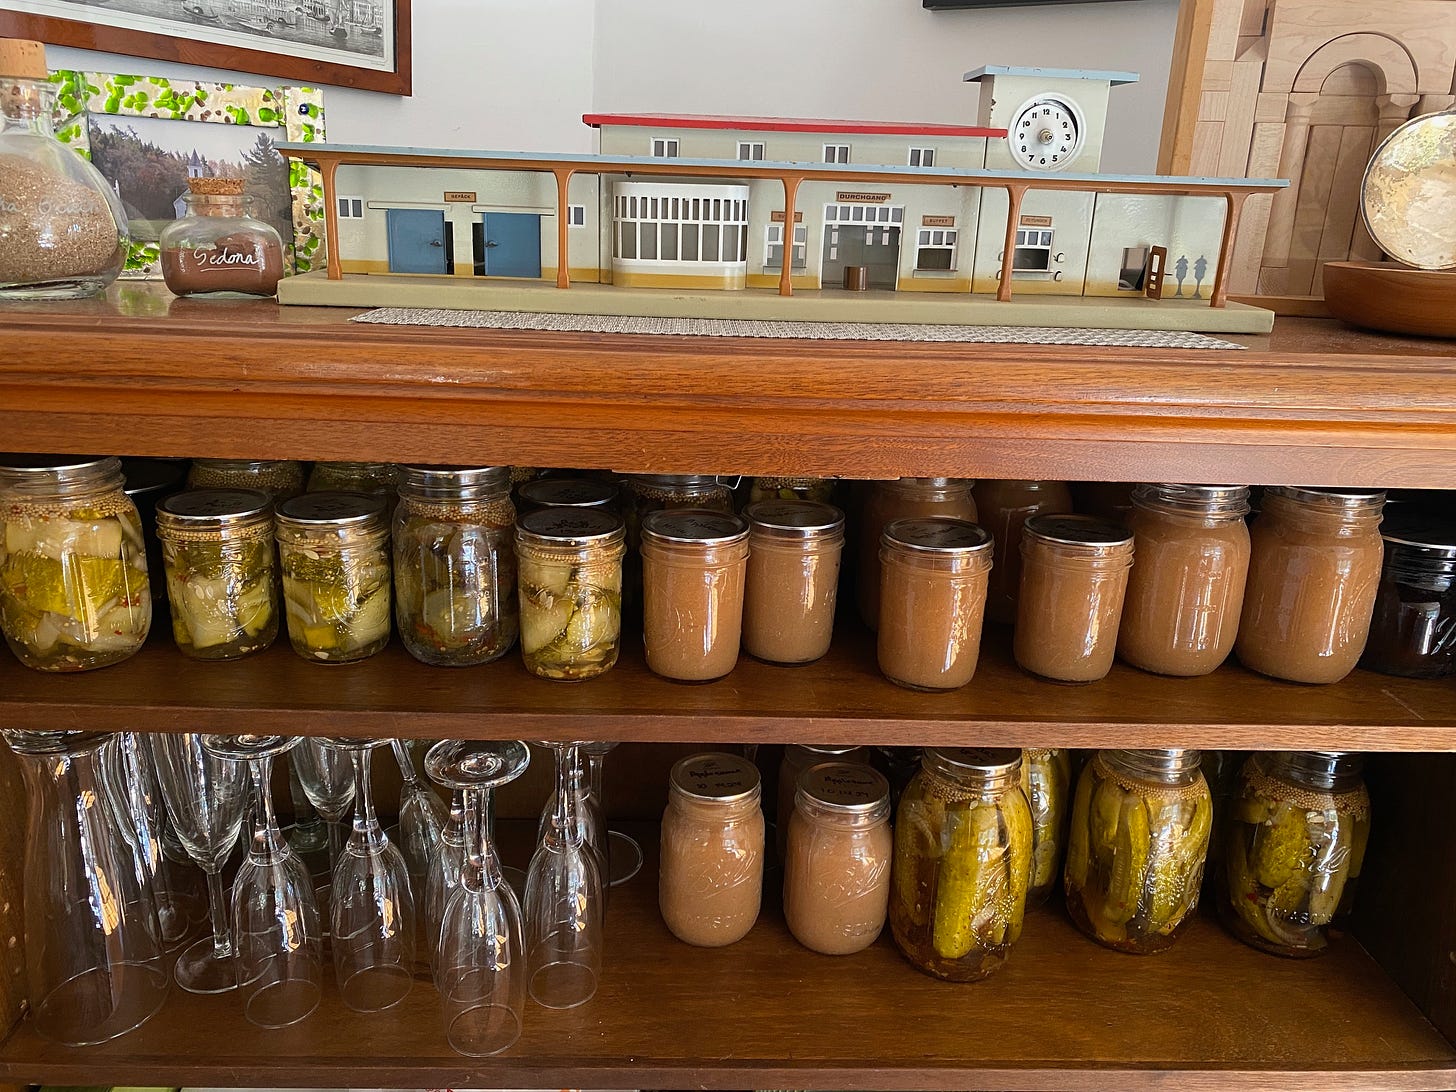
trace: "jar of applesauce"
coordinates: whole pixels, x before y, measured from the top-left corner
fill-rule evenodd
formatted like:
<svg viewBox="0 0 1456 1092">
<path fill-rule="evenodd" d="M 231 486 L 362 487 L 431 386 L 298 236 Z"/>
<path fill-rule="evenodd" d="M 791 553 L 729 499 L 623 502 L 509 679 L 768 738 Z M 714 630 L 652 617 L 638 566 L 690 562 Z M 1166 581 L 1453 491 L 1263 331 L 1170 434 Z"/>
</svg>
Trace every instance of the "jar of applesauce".
<svg viewBox="0 0 1456 1092">
<path fill-rule="evenodd" d="M 10 648 L 25 666 L 44 671 L 68 672 L 100 668 L 128 658 L 140 648 L 149 633 L 152 609 L 145 550 L 139 514 L 124 489 L 120 460 L 110 457 L 47 455 L 0 455 L 0 627 Z"/>
<path fill-rule="evenodd" d="M 1134 536 L 1135 560 L 1129 576 L 1116 650 L 1123 661 L 1150 672 L 1178 676 L 1206 675 L 1221 665 L 1235 646 L 1249 565 L 1248 491 L 1246 487 L 1161 483 L 1139 485 L 1134 491 L 1130 526 Z"/>
<path fill-rule="evenodd" d="M 830 505 L 812 501 L 765 501 L 749 505 L 743 513 L 749 524 L 749 554 L 744 601 L 743 644 L 747 654 L 772 663 L 804 665 L 828 653 L 832 636 L 844 533 L 844 513 Z"/>
<path fill-rule="evenodd" d="M 810 767 L 827 762 L 868 765 L 870 761 L 869 749 L 865 746 L 788 744 L 784 747 L 778 770 L 775 817 L 776 850 L 778 862 L 782 863 L 786 857 L 787 837 L 800 775 Z"/>
<path fill-rule="evenodd" d="M 987 620 L 1010 625 L 1017 620 L 1017 604 L 1021 581 L 1022 553 L 1020 547 L 1023 525 L 1029 517 L 1044 513 L 1071 513 L 1073 509 L 1071 491 L 1066 482 L 1055 481 L 978 479 L 971 492 L 979 515 L 975 519 L 991 534 L 993 541 L 993 566 L 989 581 L 986 612 Z"/>
<path fill-rule="evenodd" d="M 925 750 L 920 772 L 912 779 L 901 799 L 895 822 L 893 873 L 889 918 L 895 943 L 911 963 L 923 972 L 952 981 L 982 980 L 1003 965 L 1022 928 L 1032 864 L 1032 819 L 1020 785 L 1021 751 L 1012 749 L 941 748 Z"/>
<path fill-rule="evenodd" d="M 877 654 L 880 670 L 891 681 L 913 690 L 952 690 L 964 685 L 972 679 L 978 661 L 988 574 L 991 567 L 991 537 L 982 527 L 964 520 L 939 517 L 894 521 L 883 531 L 881 549 L 883 568 Z"/>
<path fill-rule="evenodd" d="M 1366 644 L 1381 573 L 1383 545 L 1378 529 L 1384 502 L 1384 491 L 1363 489 L 1330 490 L 1293 487 L 1266 488 L 1260 513 L 1251 527 L 1251 562 L 1236 650 L 1241 664 L 1262 674 L 1302 683 L 1329 683 L 1339 681 L 1354 668 Z"/>
<path fill-rule="evenodd" d="M 889 826 L 889 784 L 882 774 L 866 765 L 830 762 L 811 767 L 799 778 L 789 830 L 783 892 L 785 920 L 793 936 L 808 949 L 827 955 L 843 955 L 861 951 L 876 940 L 884 925 L 888 905 L 893 841 Z"/>
<path fill-rule="evenodd" d="M 643 634 L 647 666 L 655 673 L 679 681 L 696 682 L 709 681 L 727 675 L 736 665 L 740 644 L 748 554 L 748 524 L 739 516 L 707 510 L 682 509 L 651 512 L 644 516 L 641 527 L 643 574 Z"/>
<path fill-rule="evenodd" d="M 522 515 L 517 522 L 516 541 L 520 642 L 525 669 L 538 676 L 557 680 L 578 681 L 599 676 L 616 664 L 620 648 L 621 626 L 622 559 L 625 552 L 623 523 L 616 515 L 597 509 L 544 508 Z"/>
<path fill-rule="evenodd" d="M 1061 682 L 1080 683 L 1101 679 L 1109 672 L 1114 658 L 1129 570 L 1133 563 L 1133 536 L 1125 527 L 1095 517 L 1074 515 L 1035 515 L 1025 521 L 1020 548 L 1022 559 L 1021 590 L 1013 647 L 1016 661 L 1025 671 Z"/>
<path fill-rule="evenodd" d="M 1032 872 L 1027 902 L 1034 905 L 1043 902 L 1057 885 L 1066 839 L 1068 818 L 1070 814 L 1072 779 L 1071 753 L 1064 749 L 1028 749 L 1023 751 L 1021 786 L 1029 805 L 1033 829 Z"/>
<path fill-rule="evenodd" d="M 659 907 L 667 927 L 679 940 L 701 947 L 717 947 L 732 944 L 747 934 L 757 919 L 761 903 L 765 826 L 760 803 L 761 789 L 758 771 L 747 759 L 730 754 L 710 753 L 692 756 L 675 763 L 670 775 L 668 803 L 662 820 L 659 886 Z"/>
<path fill-rule="evenodd" d="M 856 600 L 862 621 L 873 631 L 878 627 L 881 586 L 881 540 L 885 528 L 896 520 L 920 517 L 949 517 L 972 522 L 977 519 L 977 507 L 971 493 L 974 480 L 953 478 L 910 478 L 869 483 L 859 520 L 856 578 Z"/>
<path fill-rule="evenodd" d="M 188 489 L 242 489 L 257 490 L 267 494 L 274 503 L 299 495 L 304 491 L 305 477 L 302 463 L 290 460 L 205 459 L 194 459 L 188 471 L 186 482 Z"/>
<path fill-rule="evenodd" d="M 1222 919 L 1235 936 L 1258 948 L 1285 956 L 1314 956 L 1328 949 L 1328 928 L 1337 915 L 1347 913 L 1362 866 L 1370 828 L 1370 800 L 1360 775 L 1363 761 L 1360 755 L 1338 752 L 1278 752 L 1253 754 L 1244 764 L 1227 831 L 1219 907 Z"/>
<path fill-rule="evenodd" d="M 1193 915 L 1198 900 L 1212 822 L 1212 804 L 1197 750 L 1100 750 L 1082 771 L 1074 801 L 1064 875 L 1068 913 L 1081 930 L 1105 946 L 1136 954 L 1151 954 L 1170 948 Z"/>
</svg>

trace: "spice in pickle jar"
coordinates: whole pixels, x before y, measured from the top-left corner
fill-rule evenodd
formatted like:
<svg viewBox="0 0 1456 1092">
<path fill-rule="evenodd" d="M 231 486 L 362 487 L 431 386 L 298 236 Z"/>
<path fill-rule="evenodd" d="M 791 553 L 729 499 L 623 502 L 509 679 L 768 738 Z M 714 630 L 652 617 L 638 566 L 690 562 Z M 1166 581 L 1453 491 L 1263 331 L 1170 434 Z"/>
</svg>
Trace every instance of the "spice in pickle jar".
<svg viewBox="0 0 1456 1092">
<path fill-rule="evenodd" d="M 641 551 L 643 574 L 643 634 L 647 667 L 655 673 L 677 681 L 700 682 L 720 678 L 734 669 L 739 654 L 748 553 L 748 524 L 739 516 L 707 510 L 682 509 L 647 513 L 641 523 Z"/>
<path fill-rule="evenodd" d="M 1382 573 L 1366 646 L 1359 665 L 1387 675 L 1423 678 L 1443 677 L 1456 671 L 1456 526 L 1447 520 L 1417 511 L 1407 514 L 1403 505 L 1381 525 L 1385 549 Z"/>
<path fill-rule="evenodd" d="M 972 495 L 973 480 L 968 479 L 907 477 L 896 480 L 869 483 L 869 491 L 859 518 L 858 549 L 855 586 L 857 606 L 863 623 L 874 631 L 879 625 L 879 607 L 882 588 L 882 536 L 887 526 L 898 520 L 922 517 L 948 517 L 973 522 L 977 519 L 977 507 Z"/>
<path fill-rule="evenodd" d="M 1046 900 L 1060 879 L 1062 858 L 1065 847 L 1071 802 L 1072 780 L 1071 753 L 1064 749 L 1028 749 L 1023 752 L 1021 786 L 1029 805 L 1033 828 L 1032 873 L 1028 897 L 1028 903 L 1038 904 Z"/>
<path fill-rule="evenodd" d="M 543 478 L 524 482 L 517 489 L 517 499 L 522 512 L 547 507 L 596 508 L 615 513 L 620 502 L 620 487 L 614 482 L 597 478 Z"/>
<path fill-rule="evenodd" d="M 800 775 L 810 767 L 830 761 L 868 766 L 870 759 L 869 750 L 865 746 L 788 744 L 784 747 L 778 770 L 776 804 L 774 812 L 777 860 L 781 863 L 785 860 L 789 825 L 794 808 L 795 795 Z"/>
<path fill-rule="evenodd" d="M 1021 548 L 1022 528 L 1029 517 L 1044 513 L 1071 513 L 1073 509 L 1071 492 L 1067 483 L 1058 481 L 981 479 L 976 481 L 972 491 L 978 514 L 976 520 L 991 534 L 993 541 L 993 565 L 989 582 L 986 615 L 989 621 L 1006 624 L 1016 623 L 1023 552 Z"/>
<path fill-rule="evenodd" d="M 535 675 L 556 680 L 579 681 L 602 675 L 617 662 L 621 637 L 622 558 L 625 552 L 623 522 L 611 513 L 595 509 L 542 508 L 521 516 L 517 523 L 516 544 L 521 651 L 526 669 Z"/>
<path fill-rule="evenodd" d="M 277 568 L 275 562 L 273 508 L 267 495 L 257 490 L 190 490 L 164 498 L 156 508 L 157 533 L 162 547 L 174 639 L 184 655 L 203 660 L 234 660 L 269 647 L 277 635 L 279 625 Z"/>
<path fill-rule="evenodd" d="M 1011 749 L 942 748 L 925 750 L 920 772 L 914 777 L 901 798 L 895 822 L 893 876 L 889 918 L 895 942 L 914 967 L 951 982 L 984 979 L 1004 964 L 1022 929 L 1032 865 L 1032 816 L 1020 785 L 1022 752 Z"/>
<path fill-rule="evenodd" d="M 1336 490 L 1272 486 L 1264 491 L 1261 510 L 1252 525 L 1250 569 L 1236 649 L 1241 664 L 1255 671 L 1290 681 L 1315 684 L 1338 682 L 1355 667 L 1365 646 L 1381 575 L 1383 548 L 1379 525 L 1385 497 L 1383 491 L 1364 489 Z"/>
<path fill-rule="evenodd" d="M 753 477 L 750 484 L 748 503 L 753 504 L 774 500 L 785 501 L 802 500 L 828 504 L 832 502 L 835 482 L 833 478 L 801 477 L 765 477 Z"/>
<path fill-rule="evenodd" d="M 149 631 L 152 609 L 145 550 L 138 511 L 125 492 L 119 459 L 57 455 L 0 455 L 0 518 L 3 522 L 3 540 L 0 544 L 0 626 L 10 647 L 25 666 L 46 671 L 81 671 L 117 663 L 139 650 Z"/>
<path fill-rule="evenodd" d="M 388 644 L 391 628 L 391 574 L 388 526 L 380 499 L 366 494 L 330 491 L 305 494 L 280 503 L 275 515 L 288 635 L 295 651 L 309 661 L 331 664 L 355 662 L 379 652 Z"/>
<path fill-rule="evenodd" d="M 1224 880 L 1219 905 L 1222 918 L 1236 936 L 1254 946 L 1283 956 L 1319 955 L 1329 945 L 1328 928 L 1337 915 L 1347 913 L 1362 866 L 1370 828 L 1370 801 L 1361 777 L 1361 756 L 1335 752 L 1278 752 L 1253 754 L 1244 765 L 1226 834 Z"/>
<path fill-rule="evenodd" d="M 350 461 L 314 462 L 307 481 L 307 492 L 333 491 L 340 492 L 356 492 L 380 497 L 385 504 L 386 523 L 392 520 L 401 474 L 399 466 L 392 463 Z"/>
<path fill-rule="evenodd" d="M 749 553 L 744 606 L 743 649 L 758 659 L 781 664 L 804 664 L 819 659 L 829 651 L 833 630 L 844 533 L 844 513 L 830 505 L 812 501 L 765 501 L 748 505 L 743 514 L 750 524 Z"/>
<path fill-rule="evenodd" d="M 304 492 L 305 478 L 302 463 L 289 460 L 204 459 L 192 460 L 187 477 L 187 487 L 191 489 L 245 489 L 265 492 L 275 504 Z"/>
<path fill-rule="evenodd" d="M 441 666 L 466 666 L 490 662 L 505 654 L 516 640 L 518 627 L 514 541 L 515 510 L 511 500 L 507 467 L 404 466 L 393 524 L 393 560 L 396 619 L 405 648 L 420 662 Z"/>
<path fill-rule="evenodd" d="M 991 538 L 984 529 L 967 521 L 944 517 L 898 520 L 884 529 L 880 553 L 883 565 L 877 654 L 880 671 L 895 684 L 918 690 L 952 690 L 971 681 L 978 661 L 988 574 L 991 567 Z"/>
<path fill-rule="evenodd" d="M 633 545 L 643 517 L 654 511 L 676 509 L 706 509 L 729 514 L 733 512 L 732 487 L 713 475 L 686 474 L 680 475 L 656 474 L 634 474 L 624 477 L 623 486 L 627 503 L 627 521 Z"/>
<path fill-rule="evenodd" d="M 730 754 L 710 753 L 692 756 L 677 762 L 670 773 L 668 802 L 661 826 L 659 907 L 667 927 L 679 940 L 701 947 L 722 947 L 742 939 L 754 925 L 761 906 L 765 826 L 760 804 L 761 790 L 758 770 L 744 758 Z"/>
<path fill-rule="evenodd" d="M 1069 915 L 1082 931 L 1106 946 L 1133 954 L 1151 954 L 1170 948 L 1193 915 L 1197 905 L 1210 835 L 1212 804 L 1197 750 L 1102 750 L 1082 770 L 1073 805 L 1064 878 Z"/>
<path fill-rule="evenodd" d="M 893 841 L 889 825 L 889 784 L 882 774 L 866 765 L 850 763 L 824 763 L 812 767 L 799 777 L 789 830 L 783 894 L 786 923 L 794 937 L 807 948 L 830 956 L 859 952 L 874 942 L 883 928 L 888 907 Z"/>
</svg>

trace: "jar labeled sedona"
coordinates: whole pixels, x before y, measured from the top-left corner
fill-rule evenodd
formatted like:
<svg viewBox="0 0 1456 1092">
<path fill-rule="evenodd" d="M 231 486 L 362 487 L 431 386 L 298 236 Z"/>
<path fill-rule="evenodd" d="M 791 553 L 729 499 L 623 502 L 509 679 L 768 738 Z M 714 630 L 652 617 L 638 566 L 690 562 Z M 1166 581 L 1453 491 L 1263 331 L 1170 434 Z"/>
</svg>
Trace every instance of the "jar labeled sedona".
<svg viewBox="0 0 1456 1092">
<path fill-rule="evenodd" d="M 749 557 L 745 589 L 743 643 L 748 654 L 772 663 L 801 664 L 817 660 L 828 652 L 833 632 L 844 525 L 843 513 L 833 506 L 810 501 L 768 501 L 751 504 L 743 513 L 749 522 Z"/>
<path fill-rule="evenodd" d="M 873 631 L 878 627 L 882 577 L 881 541 L 886 527 L 894 521 L 920 517 L 947 517 L 973 522 L 977 519 L 977 508 L 971 494 L 972 480 L 952 478 L 907 478 L 873 483 L 860 515 L 856 577 L 856 601 L 862 621 Z"/>
<path fill-rule="evenodd" d="M 1370 629 L 1360 666 L 1389 675 L 1424 678 L 1442 677 L 1456 671 L 1456 525 L 1417 513 L 1406 517 L 1398 512 L 1383 523 L 1384 561 Z"/>
<path fill-rule="evenodd" d="M 159 237 L 161 265 L 166 285 L 175 295 L 208 297 L 273 296 L 284 273 L 283 245 L 276 228 L 254 217 L 255 199 L 243 193 L 244 179 L 212 178 L 188 178 L 189 193 L 182 196 L 188 213 L 164 227 Z"/>
<path fill-rule="evenodd" d="M 102 667 L 124 660 L 140 648 L 149 631 L 152 607 L 139 513 L 125 492 L 119 459 L 87 457 L 0 455 L 0 517 L 3 521 L 3 541 L 0 545 L 0 626 L 11 649 L 26 666 L 44 671 L 78 671 Z"/>
<path fill-rule="evenodd" d="M 393 526 L 393 557 L 396 617 L 403 643 L 411 655 L 422 662 L 442 666 L 466 666 L 493 661 L 506 653 L 517 637 L 516 564 L 513 544 L 515 515 L 507 467 L 404 466 Z"/>
<path fill-rule="evenodd" d="M 896 945 L 913 965 L 929 974 L 952 981 L 971 981 L 987 977 L 1001 966 L 1021 933 L 1032 865 L 1032 823 L 1027 801 L 1020 787 L 1021 752 L 1013 749 L 927 748 L 921 769 L 904 791 L 896 818 L 892 890 L 888 915 Z"/>
<path fill-rule="evenodd" d="M 993 566 L 989 580 L 986 614 L 989 621 L 1010 624 L 1017 620 L 1017 604 L 1020 591 L 1023 552 L 1021 548 L 1023 526 L 1030 517 L 1045 513 L 1071 513 L 1073 509 L 1071 491 L 1066 483 L 1057 481 L 983 479 L 976 482 L 972 492 L 978 515 L 974 518 L 991 534 L 993 541 Z"/>
<path fill-rule="evenodd" d="M 1385 498 L 1382 491 L 1272 487 L 1265 491 L 1261 510 L 1251 529 L 1252 549 L 1249 578 L 1237 643 L 1238 660 L 1246 667 L 1277 678 L 1306 683 L 1330 683 L 1340 680 L 1355 667 L 1366 643 L 1381 573 L 1383 547 L 1378 528 Z"/>
<path fill-rule="evenodd" d="M 649 512 L 641 522 L 644 602 L 643 634 L 647 666 L 655 673 L 678 681 L 708 681 L 728 674 L 738 662 L 748 555 L 748 525 L 741 517 L 705 510 L 684 510 Z"/>
<path fill-rule="evenodd" d="M 525 669 L 538 676 L 557 680 L 576 681 L 597 677 L 613 667 L 619 655 L 621 631 L 622 561 L 625 550 L 623 522 L 613 514 L 593 509 L 543 508 L 520 517 L 516 530 L 520 639 Z"/>
</svg>

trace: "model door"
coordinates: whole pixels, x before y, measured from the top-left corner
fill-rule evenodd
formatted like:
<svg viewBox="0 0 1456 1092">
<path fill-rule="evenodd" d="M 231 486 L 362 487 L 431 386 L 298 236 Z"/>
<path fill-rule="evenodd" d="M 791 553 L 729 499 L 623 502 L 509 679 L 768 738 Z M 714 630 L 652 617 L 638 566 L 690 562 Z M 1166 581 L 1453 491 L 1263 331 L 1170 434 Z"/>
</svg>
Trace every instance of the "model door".
<svg viewBox="0 0 1456 1092">
<path fill-rule="evenodd" d="M 387 209 L 388 260 L 390 272 L 402 273 L 446 274 L 449 270 L 445 215 L 443 211 L 414 209 Z"/>
<path fill-rule="evenodd" d="M 489 276 L 537 278 L 541 276 L 540 253 L 541 231 L 539 214 L 489 212 L 483 215 L 485 258 L 485 273 Z"/>
</svg>

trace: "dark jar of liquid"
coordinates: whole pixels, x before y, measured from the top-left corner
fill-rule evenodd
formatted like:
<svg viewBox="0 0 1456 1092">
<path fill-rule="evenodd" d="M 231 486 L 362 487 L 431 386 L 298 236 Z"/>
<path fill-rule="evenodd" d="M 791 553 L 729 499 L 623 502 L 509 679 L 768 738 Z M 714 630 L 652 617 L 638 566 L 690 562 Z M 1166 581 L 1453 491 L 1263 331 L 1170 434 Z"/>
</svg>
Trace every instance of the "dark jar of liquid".
<svg viewBox="0 0 1456 1092">
<path fill-rule="evenodd" d="M 1423 678 L 1446 676 L 1456 672 L 1456 524 L 1414 513 L 1392 515 L 1382 533 L 1386 550 L 1368 639 L 1359 666 L 1388 675 Z"/>
</svg>

